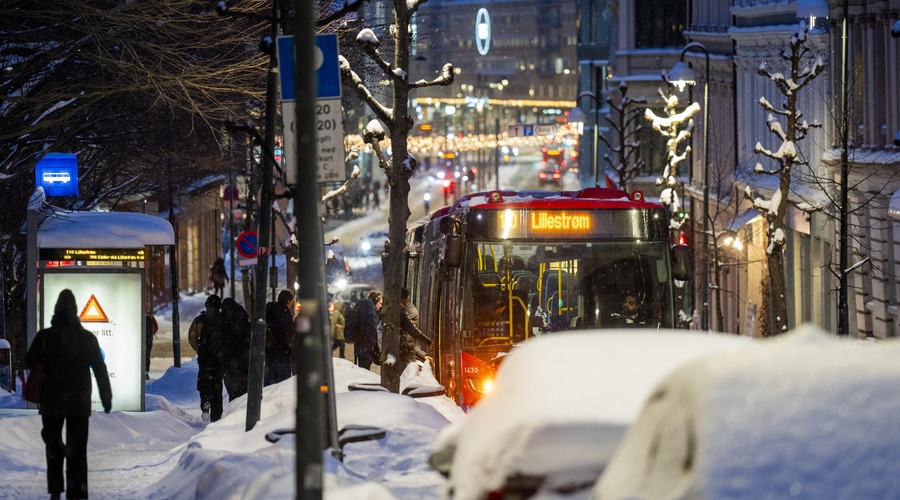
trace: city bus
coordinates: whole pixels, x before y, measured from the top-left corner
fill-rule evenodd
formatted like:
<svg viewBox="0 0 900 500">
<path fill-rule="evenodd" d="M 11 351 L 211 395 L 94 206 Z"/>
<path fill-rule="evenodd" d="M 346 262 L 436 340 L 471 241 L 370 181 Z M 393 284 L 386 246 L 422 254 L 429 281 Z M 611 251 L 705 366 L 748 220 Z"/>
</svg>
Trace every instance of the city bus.
<svg viewBox="0 0 900 500">
<path fill-rule="evenodd" d="M 435 211 L 407 232 L 405 283 L 420 314 L 419 327 L 434 340 L 431 346 L 435 375 L 452 398 L 466 411 L 491 389 L 498 361 L 515 345 L 536 336 L 564 330 L 634 327 L 660 329 L 675 328 L 674 280 L 689 281 L 692 270 L 691 256 L 687 246 L 671 244 L 667 212 L 661 204 L 645 200 L 642 193 L 603 188 L 589 188 L 578 191 L 495 191 L 466 195 L 450 206 Z M 642 315 L 639 321 L 626 320 L 622 311 L 625 294 L 636 296 Z"/>
</svg>

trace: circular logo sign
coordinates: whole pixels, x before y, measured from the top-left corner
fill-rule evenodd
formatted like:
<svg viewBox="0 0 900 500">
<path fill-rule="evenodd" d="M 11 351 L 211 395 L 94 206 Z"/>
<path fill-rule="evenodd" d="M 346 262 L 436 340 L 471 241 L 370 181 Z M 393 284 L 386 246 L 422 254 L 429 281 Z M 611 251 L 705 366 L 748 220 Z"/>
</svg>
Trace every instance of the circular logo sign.
<svg viewBox="0 0 900 500">
<path fill-rule="evenodd" d="M 491 31 L 490 18 L 487 9 L 482 8 L 477 12 L 476 19 L 476 27 L 475 31 L 476 39 L 476 43 L 478 51 L 481 55 L 487 55 L 490 47 L 491 39 Z"/>
</svg>

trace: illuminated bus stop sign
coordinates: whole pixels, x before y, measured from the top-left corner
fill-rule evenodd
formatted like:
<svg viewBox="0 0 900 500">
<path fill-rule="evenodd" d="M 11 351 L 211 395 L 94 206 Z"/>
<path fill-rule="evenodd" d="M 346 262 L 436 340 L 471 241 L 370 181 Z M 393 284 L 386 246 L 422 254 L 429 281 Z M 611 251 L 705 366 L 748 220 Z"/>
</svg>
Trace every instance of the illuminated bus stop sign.
<svg viewBox="0 0 900 500">
<path fill-rule="evenodd" d="M 48 153 L 38 161 L 35 167 L 36 186 L 41 186 L 47 196 L 78 196 L 77 159 L 74 153 Z"/>
</svg>

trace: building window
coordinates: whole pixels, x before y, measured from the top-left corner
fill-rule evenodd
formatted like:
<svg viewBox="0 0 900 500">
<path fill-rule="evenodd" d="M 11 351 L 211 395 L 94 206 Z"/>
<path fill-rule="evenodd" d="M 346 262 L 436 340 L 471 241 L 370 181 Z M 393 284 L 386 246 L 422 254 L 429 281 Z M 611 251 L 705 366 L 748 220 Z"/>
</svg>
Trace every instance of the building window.
<svg viewBox="0 0 900 500">
<path fill-rule="evenodd" d="M 685 39 L 682 33 L 687 27 L 687 13 L 686 0 L 639 0 L 635 0 L 635 6 L 635 48 L 642 48 L 679 47 L 685 45 Z"/>
</svg>

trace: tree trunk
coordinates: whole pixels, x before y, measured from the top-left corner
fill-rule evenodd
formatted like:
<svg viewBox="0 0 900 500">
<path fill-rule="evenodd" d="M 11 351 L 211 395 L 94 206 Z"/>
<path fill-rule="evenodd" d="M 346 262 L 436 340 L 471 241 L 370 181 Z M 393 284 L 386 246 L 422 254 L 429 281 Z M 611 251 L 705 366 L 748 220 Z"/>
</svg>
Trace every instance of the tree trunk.
<svg viewBox="0 0 900 500">
<path fill-rule="evenodd" d="M 777 251 L 773 252 L 767 256 L 768 278 L 770 287 L 770 304 L 774 310 L 774 322 L 772 330 L 765 332 L 768 335 L 777 335 L 787 332 L 788 328 L 788 315 L 785 290 L 786 290 L 786 284 L 784 274 L 783 251 Z"/>
<path fill-rule="evenodd" d="M 383 335 L 381 380 L 382 386 L 394 393 L 400 393 L 400 375 L 405 368 L 401 363 L 399 346 L 400 332 L 400 316 L 403 312 L 400 302 L 400 290 L 404 286 L 403 265 L 407 222 L 410 216 L 408 203 L 410 171 L 406 168 L 408 153 L 408 134 L 413 122 L 408 115 L 408 101 L 409 93 L 408 76 L 394 81 L 392 102 L 393 120 L 390 129 L 392 156 L 387 176 L 390 187 L 390 209 L 388 222 L 389 244 L 386 248 L 382 264 L 384 278 Z M 395 42 L 394 67 L 406 70 L 409 66 L 409 14 L 405 1 L 394 0 L 395 20 Z"/>
</svg>

